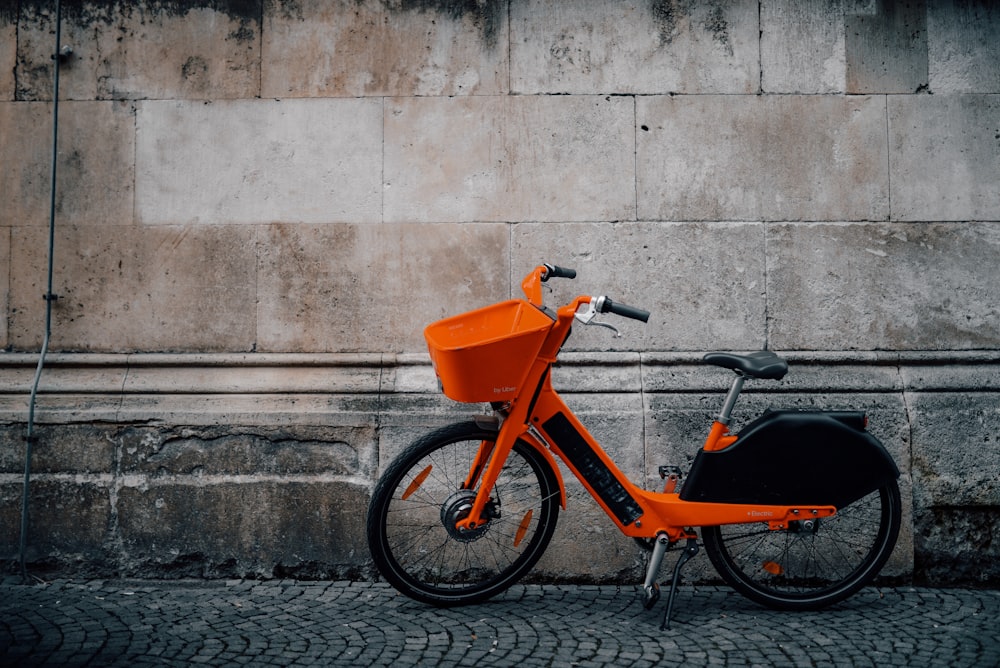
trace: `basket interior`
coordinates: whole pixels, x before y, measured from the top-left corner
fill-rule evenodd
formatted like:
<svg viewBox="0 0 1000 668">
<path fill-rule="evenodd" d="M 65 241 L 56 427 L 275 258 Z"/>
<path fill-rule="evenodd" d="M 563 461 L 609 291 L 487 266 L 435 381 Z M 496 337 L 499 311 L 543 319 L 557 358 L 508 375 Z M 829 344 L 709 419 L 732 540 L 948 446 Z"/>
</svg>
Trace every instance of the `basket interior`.
<svg viewBox="0 0 1000 668">
<path fill-rule="evenodd" d="M 428 343 L 437 350 L 448 351 L 489 344 L 517 334 L 546 329 L 553 322 L 546 315 L 527 303 L 517 300 L 510 300 L 439 321 L 429 326 L 425 332 Z"/>
</svg>

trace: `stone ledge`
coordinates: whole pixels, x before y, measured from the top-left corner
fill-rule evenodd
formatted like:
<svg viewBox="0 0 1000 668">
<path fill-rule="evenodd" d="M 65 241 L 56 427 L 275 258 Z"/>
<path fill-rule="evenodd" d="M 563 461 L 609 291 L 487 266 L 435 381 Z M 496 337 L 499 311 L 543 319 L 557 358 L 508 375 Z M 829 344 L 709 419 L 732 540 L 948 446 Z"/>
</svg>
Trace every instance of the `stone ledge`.
<svg viewBox="0 0 1000 668">
<path fill-rule="evenodd" d="M 42 375 L 36 405 L 36 421 L 40 424 L 99 422 L 161 424 L 337 424 L 361 426 L 404 424 L 409 413 L 433 417 L 482 412 L 485 404 L 458 404 L 441 395 L 427 354 L 59 354 L 49 355 Z M 748 382 L 746 394 L 809 395 L 944 393 L 1000 393 L 1000 351 L 924 352 L 797 352 L 785 353 L 792 368 L 784 380 Z M 703 352 L 572 352 L 564 354 L 552 377 L 556 389 L 568 395 L 718 395 L 727 389 L 731 372 L 699 363 Z M 0 422 L 10 424 L 26 422 L 31 384 L 38 361 L 37 354 L 10 353 L 0 355 Z"/>
<path fill-rule="evenodd" d="M 118 354 L 61 353 L 48 355 L 39 386 L 39 395 L 115 395 L 123 397 L 148 395 L 282 395 L 291 394 L 346 395 L 435 394 L 439 391 L 426 353 L 387 354 Z M 1000 351 L 797 351 L 783 352 L 792 370 L 780 383 L 748 383 L 747 390 L 787 392 L 802 391 L 923 391 L 1000 390 Z M 685 392 L 714 391 L 727 385 L 730 372 L 700 363 L 703 352 L 569 352 L 562 355 L 553 379 L 558 389 L 568 392 Z M 0 397 L 29 394 L 38 359 L 36 353 L 0 353 Z"/>
</svg>

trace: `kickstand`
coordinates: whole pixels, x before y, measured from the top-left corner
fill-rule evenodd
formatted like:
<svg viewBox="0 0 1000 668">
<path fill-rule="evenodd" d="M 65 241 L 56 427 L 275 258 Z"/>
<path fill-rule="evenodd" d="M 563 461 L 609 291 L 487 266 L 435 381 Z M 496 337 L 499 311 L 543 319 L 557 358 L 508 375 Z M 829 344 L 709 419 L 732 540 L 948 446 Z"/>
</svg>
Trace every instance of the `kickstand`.
<svg viewBox="0 0 1000 668">
<path fill-rule="evenodd" d="M 661 630 L 669 630 L 673 604 L 676 591 L 682 566 L 689 560 L 698 553 L 699 549 L 696 538 L 688 538 L 686 545 L 679 557 L 674 569 L 672 579 L 670 590 L 668 595 L 667 606 L 661 626 Z"/>
</svg>

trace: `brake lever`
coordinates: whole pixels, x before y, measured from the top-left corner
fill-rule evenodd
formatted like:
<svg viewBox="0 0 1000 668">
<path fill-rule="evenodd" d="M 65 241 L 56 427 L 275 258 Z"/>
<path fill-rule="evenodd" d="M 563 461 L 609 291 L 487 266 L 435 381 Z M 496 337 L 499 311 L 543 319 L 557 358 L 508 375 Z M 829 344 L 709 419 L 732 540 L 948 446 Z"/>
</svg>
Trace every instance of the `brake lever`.
<svg viewBox="0 0 1000 668">
<path fill-rule="evenodd" d="M 607 328 L 613 331 L 616 339 L 622 336 L 619 330 L 614 326 L 608 323 L 593 321 L 598 314 L 598 302 L 604 299 L 601 297 L 596 297 L 591 299 L 588 307 L 584 310 L 577 311 L 574 315 L 575 319 L 585 325 L 592 325 Z"/>
<path fill-rule="evenodd" d="M 610 324 L 602 322 L 595 322 L 597 321 L 588 323 L 590 325 L 604 327 L 609 329 L 613 331 L 615 338 L 621 338 L 621 333 L 617 328 Z"/>
</svg>

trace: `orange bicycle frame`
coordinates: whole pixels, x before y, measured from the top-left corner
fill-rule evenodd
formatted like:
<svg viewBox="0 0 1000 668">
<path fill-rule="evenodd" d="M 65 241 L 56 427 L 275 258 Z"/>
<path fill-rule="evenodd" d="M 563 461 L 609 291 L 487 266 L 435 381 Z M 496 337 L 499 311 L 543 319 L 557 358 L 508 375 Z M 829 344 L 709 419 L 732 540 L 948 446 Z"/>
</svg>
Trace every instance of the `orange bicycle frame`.
<svg viewBox="0 0 1000 668">
<path fill-rule="evenodd" d="M 466 488 L 478 490 L 471 512 L 457 525 L 471 531 L 485 521 L 482 515 L 501 469 L 515 442 L 520 439 L 530 444 L 554 464 L 550 451 L 562 460 L 624 534 L 636 538 L 654 538 L 665 534 L 671 542 L 695 536 L 691 527 L 766 521 L 775 530 L 787 528 L 789 522 L 799 519 L 829 517 L 837 512 L 834 506 L 773 505 L 687 501 L 674 492 L 655 492 L 641 489 L 629 480 L 553 389 L 550 377 L 550 369 L 568 335 L 577 310 L 591 302 L 591 296 L 581 296 L 557 311 L 555 320 L 517 393 L 505 406 L 506 414 L 492 447 L 484 443 L 466 481 Z M 733 444 L 738 438 L 729 434 L 725 422 L 715 421 L 703 447 L 707 451 L 721 450 Z M 540 307 L 541 295 L 540 280 L 544 267 L 538 267 L 521 285 L 532 304 Z M 565 508 L 565 487 L 559 478 L 562 500 Z M 495 364 L 504 365 L 508 360 L 496 359 Z"/>
</svg>

